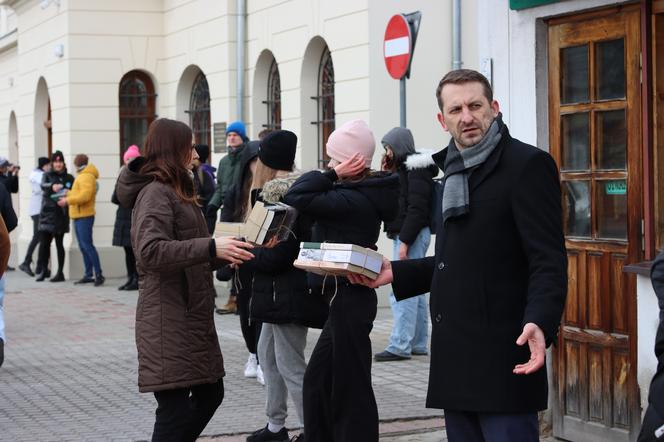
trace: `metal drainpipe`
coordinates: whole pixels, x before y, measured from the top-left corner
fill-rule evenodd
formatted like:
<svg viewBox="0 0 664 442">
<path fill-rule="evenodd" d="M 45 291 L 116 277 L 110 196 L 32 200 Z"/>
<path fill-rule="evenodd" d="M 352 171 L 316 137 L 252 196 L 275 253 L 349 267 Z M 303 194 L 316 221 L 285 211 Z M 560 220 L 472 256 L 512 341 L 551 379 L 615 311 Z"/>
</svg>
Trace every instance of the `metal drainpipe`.
<svg viewBox="0 0 664 442">
<path fill-rule="evenodd" d="M 244 95 L 245 87 L 244 82 L 245 60 L 245 33 L 246 11 L 246 0 L 236 0 L 237 15 L 236 32 L 236 98 L 237 96 L 236 107 L 237 119 L 244 121 Z"/>
<path fill-rule="evenodd" d="M 453 22 L 452 26 L 453 40 L 453 58 L 452 69 L 455 70 L 460 69 L 462 65 L 461 56 L 461 0 L 453 0 L 453 6 L 452 4 L 453 14 Z"/>
</svg>

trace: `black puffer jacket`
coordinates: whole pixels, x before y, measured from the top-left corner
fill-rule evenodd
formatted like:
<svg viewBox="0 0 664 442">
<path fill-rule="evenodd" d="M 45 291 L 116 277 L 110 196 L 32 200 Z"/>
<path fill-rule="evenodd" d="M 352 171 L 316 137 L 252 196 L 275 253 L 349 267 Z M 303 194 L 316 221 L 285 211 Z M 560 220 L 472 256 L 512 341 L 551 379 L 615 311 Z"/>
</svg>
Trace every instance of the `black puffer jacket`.
<svg viewBox="0 0 664 442">
<path fill-rule="evenodd" d="M 381 222 L 394 219 L 397 213 L 397 206 L 393 203 L 398 197 L 399 185 L 397 176 L 383 173 L 374 173 L 361 181 L 353 182 L 340 182 L 333 169 L 325 172 L 313 171 L 303 174 L 291 187 L 283 199 L 284 203 L 296 208 L 300 213 L 309 216 L 315 220 L 311 241 L 320 242 L 350 243 L 374 249 L 379 236 Z M 315 290 L 322 285 L 322 277 L 309 273 L 310 284 Z"/>
<path fill-rule="evenodd" d="M 131 247 L 131 237 L 130 237 L 132 208 L 127 208 L 121 205 L 117 197 L 115 187 L 111 199 L 111 203 L 118 205 L 114 226 L 112 242 L 112 246 Z M 117 180 L 115 186 L 117 189 Z"/>
<path fill-rule="evenodd" d="M 43 191 L 42 204 L 40 214 L 38 230 L 48 232 L 54 234 L 61 234 L 69 232 L 69 216 L 67 207 L 59 207 L 55 201 L 50 196 L 55 193 L 52 189 L 53 184 L 62 184 L 64 188 L 71 189 L 75 178 L 64 169 L 59 173 L 54 170 L 44 173 L 41 185 Z"/>
<path fill-rule="evenodd" d="M 390 239 L 398 238 L 404 243 L 410 245 L 414 242 L 421 230 L 425 227 L 430 227 L 433 184 L 433 178 L 437 176 L 439 170 L 432 158 L 433 151 L 424 150 L 420 152 L 408 155 L 405 162 L 397 168 L 400 186 L 399 197 L 399 207 L 397 217 L 391 222 L 385 222 L 385 231 Z"/>
<path fill-rule="evenodd" d="M 306 272 L 293 267 L 293 261 L 298 257 L 300 241 L 310 241 L 312 220 L 305 215 L 300 215 L 297 220 L 292 232 L 287 239 L 271 249 L 263 248 L 252 249 L 255 258 L 241 266 L 252 273 L 251 318 L 258 321 L 277 324 L 292 323 L 317 328 L 322 328 L 327 318 L 328 304 L 322 296 L 309 290 Z M 280 178 L 267 182 L 260 194 L 260 199 L 269 203 L 280 201 L 285 193 L 295 181 L 298 175 L 292 175 L 285 178 Z"/>
</svg>

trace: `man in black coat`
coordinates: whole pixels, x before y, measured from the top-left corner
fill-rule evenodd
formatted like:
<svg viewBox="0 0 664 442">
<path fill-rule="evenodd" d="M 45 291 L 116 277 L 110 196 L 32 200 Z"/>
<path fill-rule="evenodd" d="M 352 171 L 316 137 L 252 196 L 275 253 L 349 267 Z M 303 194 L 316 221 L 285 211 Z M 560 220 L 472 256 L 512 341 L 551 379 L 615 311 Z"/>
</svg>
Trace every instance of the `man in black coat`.
<svg viewBox="0 0 664 442">
<path fill-rule="evenodd" d="M 658 361 L 657 369 L 650 386 L 649 391 L 649 404 L 644 416 L 641 430 L 638 438 L 638 442 L 664 441 L 664 251 L 656 257 L 651 270 L 651 279 L 654 290 L 657 296 L 660 310 L 660 321 L 656 336 L 655 347 L 655 355 Z"/>
<path fill-rule="evenodd" d="M 437 226 L 435 257 L 390 262 L 386 260 L 376 282 L 354 275 L 353 281 L 376 286 L 391 283 L 398 300 L 430 291 L 430 313 L 433 321 L 430 374 L 427 407 L 444 409 L 449 441 L 539 441 L 537 411 L 547 408 L 547 375 L 545 365 L 545 347 L 555 340 L 565 302 L 567 286 L 566 257 L 562 224 L 561 196 L 558 172 L 554 161 L 548 153 L 514 139 L 503 122 L 489 84 L 484 76 L 470 69 L 449 72 L 440 82 L 436 94 L 440 110 L 438 121 L 453 136 L 449 146 L 432 156 L 445 175 L 442 203 L 442 224 Z"/>
</svg>

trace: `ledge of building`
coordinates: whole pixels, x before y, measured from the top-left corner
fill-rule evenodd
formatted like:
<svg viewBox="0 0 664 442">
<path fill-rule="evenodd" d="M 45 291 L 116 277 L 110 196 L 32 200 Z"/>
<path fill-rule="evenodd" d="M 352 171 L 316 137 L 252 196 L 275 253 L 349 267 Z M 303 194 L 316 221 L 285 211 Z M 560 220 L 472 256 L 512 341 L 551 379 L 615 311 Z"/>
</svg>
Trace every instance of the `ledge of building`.
<svg viewBox="0 0 664 442">
<path fill-rule="evenodd" d="M 650 272 L 652 265 L 652 261 L 644 261 L 638 263 L 630 264 L 623 267 L 623 272 L 628 273 L 638 274 L 644 276 L 650 276 Z"/>
<path fill-rule="evenodd" d="M 1 36 L 0 37 L 0 53 L 4 52 L 12 48 L 17 46 L 18 34 L 17 29 L 13 29 L 13 30 Z"/>
</svg>

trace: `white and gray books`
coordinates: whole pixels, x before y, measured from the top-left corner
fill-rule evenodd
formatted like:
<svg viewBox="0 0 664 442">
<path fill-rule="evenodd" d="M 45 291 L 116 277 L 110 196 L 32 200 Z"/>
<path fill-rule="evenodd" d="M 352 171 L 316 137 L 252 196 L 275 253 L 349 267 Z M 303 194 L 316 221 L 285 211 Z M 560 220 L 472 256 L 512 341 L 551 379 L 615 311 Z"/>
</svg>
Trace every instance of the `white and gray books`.
<svg viewBox="0 0 664 442">
<path fill-rule="evenodd" d="M 252 209 L 245 223 L 229 223 L 223 222 L 217 223 L 215 230 L 215 236 L 231 236 L 242 238 L 246 241 L 258 245 L 264 245 L 275 236 L 278 242 L 287 239 L 289 234 L 293 232 L 293 228 L 297 216 L 297 212 L 294 208 L 282 203 L 269 204 L 259 201 L 257 201 Z"/>
<path fill-rule="evenodd" d="M 380 272 L 383 259 L 382 255 L 370 249 L 351 244 L 301 242 L 300 251 L 294 266 L 310 272 L 322 275 L 338 275 L 345 276 L 351 273 L 364 275 L 375 280 Z"/>
</svg>

